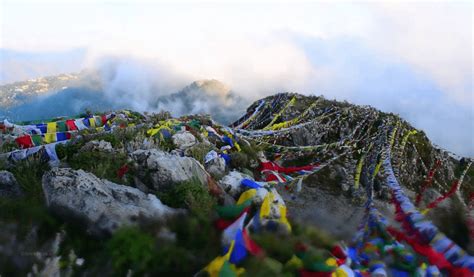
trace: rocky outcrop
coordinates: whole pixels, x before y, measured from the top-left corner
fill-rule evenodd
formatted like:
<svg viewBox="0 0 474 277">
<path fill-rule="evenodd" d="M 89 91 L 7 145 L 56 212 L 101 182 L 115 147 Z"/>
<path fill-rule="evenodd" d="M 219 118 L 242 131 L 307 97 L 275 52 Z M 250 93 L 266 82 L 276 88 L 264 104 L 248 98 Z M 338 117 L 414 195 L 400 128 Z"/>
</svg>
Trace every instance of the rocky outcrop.
<svg viewBox="0 0 474 277">
<path fill-rule="evenodd" d="M 148 186 L 157 191 L 169 189 L 169 188 L 178 183 L 191 180 L 196 177 L 203 185 L 207 184 L 207 174 L 201 164 L 193 158 L 174 155 L 155 149 L 149 150 L 138 150 L 132 153 L 131 157 L 136 164 L 136 170 L 139 177 L 149 183 Z"/>
<path fill-rule="evenodd" d="M 21 188 L 12 173 L 7 171 L 0 171 L 0 197 L 18 197 L 22 195 L 22 192 Z"/>
<path fill-rule="evenodd" d="M 197 143 L 197 141 L 193 134 L 190 134 L 192 133 L 185 131 L 175 133 L 172 137 L 173 142 L 176 147 L 182 150 L 184 150 L 191 147 Z"/>
<path fill-rule="evenodd" d="M 108 181 L 99 179 L 94 175 L 81 170 L 76 170 L 65 168 L 56 168 L 46 173 L 43 177 L 42 184 L 47 206 L 54 212 L 66 220 L 74 218 L 84 222 L 89 232 L 96 235 L 100 235 L 112 232 L 121 226 L 135 224 L 139 217 L 147 218 L 157 220 L 161 219 L 176 212 L 177 211 L 163 204 L 153 194 L 146 194 L 135 188 L 116 184 Z"/>
</svg>

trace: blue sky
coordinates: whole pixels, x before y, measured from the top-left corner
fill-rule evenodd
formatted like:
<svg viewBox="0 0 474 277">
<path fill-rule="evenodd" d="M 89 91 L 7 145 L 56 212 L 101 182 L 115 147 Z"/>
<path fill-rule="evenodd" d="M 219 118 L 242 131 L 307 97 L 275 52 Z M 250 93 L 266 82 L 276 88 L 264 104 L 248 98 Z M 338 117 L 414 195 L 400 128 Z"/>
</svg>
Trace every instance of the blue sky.
<svg viewBox="0 0 474 277">
<path fill-rule="evenodd" d="M 143 74 L 155 76 L 151 81 L 163 84 L 163 88 L 176 87 L 196 79 L 211 78 L 219 79 L 244 96 L 253 99 L 281 91 L 294 91 L 307 94 L 324 94 L 327 98 L 345 99 L 358 104 L 369 104 L 386 111 L 399 113 L 418 128 L 424 129 L 434 142 L 458 153 L 474 156 L 474 122 L 472 34 L 472 2 L 467 2 L 350 2 L 298 2 L 294 3 L 246 2 L 222 3 L 179 1 L 175 4 L 149 1 L 7 1 L 2 1 L 0 47 L 21 52 L 67 53 L 79 49 L 82 58 L 46 61 L 42 60 L 35 66 L 17 62 L 14 56 L 0 56 L 1 70 L 19 78 L 28 66 L 31 74 L 96 67 L 100 67 L 106 56 L 113 55 L 145 65 L 134 66 L 134 72 L 127 80 L 142 74 L 136 71 L 143 67 Z M 134 97 L 142 98 L 149 94 L 138 89 Z"/>
</svg>

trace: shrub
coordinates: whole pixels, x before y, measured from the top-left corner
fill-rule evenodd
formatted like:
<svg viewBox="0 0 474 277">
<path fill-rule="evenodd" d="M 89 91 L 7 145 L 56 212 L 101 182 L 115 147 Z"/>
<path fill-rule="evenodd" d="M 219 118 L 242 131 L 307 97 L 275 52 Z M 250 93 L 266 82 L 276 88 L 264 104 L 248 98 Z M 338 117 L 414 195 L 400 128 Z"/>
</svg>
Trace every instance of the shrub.
<svg viewBox="0 0 474 277">
<path fill-rule="evenodd" d="M 207 153 L 213 149 L 214 148 L 210 145 L 199 143 L 192 147 L 187 150 L 187 155 L 191 156 L 192 157 L 201 163 L 204 164 L 205 157 Z"/>
<path fill-rule="evenodd" d="M 185 208 L 191 211 L 191 213 L 201 215 L 208 215 L 216 204 L 216 200 L 210 195 L 206 187 L 205 188 L 197 178 L 192 179 L 181 183 L 176 185 L 168 191 L 164 193 L 159 193 L 158 196 L 165 204 L 175 208 Z"/>
<path fill-rule="evenodd" d="M 194 215 L 183 215 L 168 220 L 167 225 L 171 231 L 175 233 L 177 238 L 176 242 L 153 237 L 151 234 L 156 233 L 160 230 L 161 226 L 155 224 L 144 226 L 142 230 L 137 227 L 128 227 L 118 230 L 106 244 L 106 252 L 104 257 L 110 257 L 115 274 L 122 275 L 127 273 L 128 269 L 132 270 L 134 275 L 140 275 L 148 274 L 155 276 L 177 274 L 180 276 L 191 276 L 203 268 L 214 258 L 219 255 L 221 246 L 218 233 L 212 225 L 209 219 L 198 217 Z"/>
<path fill-rule="evenodd" d="M 170 112 L 168 111 L 161 111 L 158 113 L 151 113 L 153 114 L 149 115 L 149 118 L 154 125 L 159 123 L 161 121 L 167 120 L 171 118 L 172 117 Z"/>
<path fill-rule="evenodd" d="M 11 170 L 23 191 L 28 201 L 38 203 L 43 203 L 43 199 L 44 199 L 41 180 L 44 173 L 50 169 L 49 164 L 43 161 L 36 159 L 27 159 L 17 163 Z"/>
<path fill-rule="evenodd" d="M 169 152 L 175 149 L 176 149 L 176 147 L 173 142 L 171 138 L 164 138 L 162 139 L 158 139 L 158 143 L 159 147 L 161 150 Z"/>
<path fill-rule="evenodd" d="M 107 133 L 103 132 L 105 133 L 101 133 L 93 137 L 93 140 L 98 140 L 98 141 L 102 140 L 111 143 L 112 147 L 115 148 L 119 147 L 121 145 L 121 141 L 115 133 Z M 117 133 L 121 132 L 123 130 L 116 130 L 118 131 L 114 131 Z M 91 139 L 87 140 L 90 141 Z"/>
<path fill-rule="evenodd" d="M 242 152 L 246 154 L 249 160 L 253 159 L 254 160 L 258 160 L 258 154 L 259 152 L 264 150 L 264 146 L 260 145 L 258 145 L 254 142 L 251 142 L 250 145 L 248 145 L 244 143 L 240 143 L 241 147 L 241 152 Z"/>
<path fill-rule="evenodd" d="M 56 152 L 59 159 L 65 159 L 69 162 L 76 153 L 78 153 L 82 146 L 85 144 L 83 140 L 79 141 L 71 142 L 64 144 L 57 144 L 56 147 Z"/>
<path fill-rule="evenodd" d="M 270 276 L 297 276 L 296 272 L 282 272 L 283 268 L 283 264 L 271 258 L 267 257 L 263 258 L 259 257 L 248 257 L 244 262 L 242 266 L 246 270 L 243 276 L 261 277 Z"/>
<path fill-rule="evenodd" d="M 95 151 L 88 152 L 82 152 L 78 153 L 72 157 L 69 161 L 71 168 L 76 169 L 82 169 L 86 171 L 90 172 L 100 178 L 104 178 L 116 183 L 125 183 L 117 175 L 118 171 L 121 167 L 127 163 L 127 156 L 122 153 L 107 153 Z"/>
<path fill-rule="evenodd" d="M 17 234 L 19 238 L 22 238 L 30 232 L 33 226 L 37 227 L 38 240 L 43 241 L 47 238 L 51 237 L 60 227 L 60 222 L 48 212 L 47 208 L 41 203 L 37 201 L 29 201 L 29 199 L 16 199 L 0 198 L 0 218 L 3 223 L 8 222 L 13 222 L 17 224 Z"/>
<path fill-rule="evenodd" d="M 5 142 L 1 143 L 0 148 L 0 152 L 8 152 L 13 151 L 17 149 L 18 149 L 18 145 L 13 141 L 9 142 Z"/>
<path fill-rule="evenodd" d="M 299 224 L 295 222 L 292 223 L 293 230 L 293 234 L 299 238 L 300 240 L 310 244 L 314 246 L 322 248 L 329 249 L 336 243 L 336 240 L 329 235 L 329 234 L 322 230 L 312 226 L 304 225 Z"/>
<path fill-rule="evenodd" d="M 249 158 L 248 158 L 247 154 L 246 154 L 242 152 L 234 152 L 230 154 L 230 160 L 231 160 L 230 164 L 232 168 L 241 169 L 246 168 L 250 168 Z"/>
<path fill-rule="evenodd" d="M 156 256 L 155 241 L 152 236 L 135 227 L 127 227 L 117 231 L 107 243 L 107 249 L 111 258 L 113 267 L 116 273 L 123 276 L 130 269 L 137 275 L 142 275 L 152 267 L 152 262 Z"/>
<path fill-rule="evenodd" d="M 188 276 L 193 275 L 208 264 L 212 260 L 217 256 L 221 254 L 221 247 L 220 232 L 215 229 L 209 217 L 197 216 L 192 214 L 190 215 L 185 215 L 171 219 L 168 223 L 170 230 L 176 234 L 177 241 L 176 239 L 175 247 L 187 250 L 187 256 L 183 254 L 183 260 L 180 267 L 186 266 L 183 270 L 188 272 Z"/>
<path fill-rule="evenodd" d="M 256 243 L 262 247 L 265 251 L 268 256 L 280 262 L 284 263 L 290 259 L 294 253 L 294 249 L 296 242 L 295 238 L 291 236 L 278 235 L 274 233 L 261 233 L 263 234 L 253 235 L 252 237 Z"/>
</svg>

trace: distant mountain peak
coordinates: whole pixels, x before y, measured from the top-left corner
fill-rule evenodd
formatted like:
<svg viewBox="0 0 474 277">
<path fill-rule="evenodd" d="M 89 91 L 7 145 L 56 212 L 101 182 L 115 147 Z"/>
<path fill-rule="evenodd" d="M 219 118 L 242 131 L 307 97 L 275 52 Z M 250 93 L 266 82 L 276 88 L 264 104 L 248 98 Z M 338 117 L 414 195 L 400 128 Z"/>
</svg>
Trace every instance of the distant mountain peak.
<svg viewBox="0 0 474 277">
<path fill-rule="evenodd" d="M 193 87 L 197 87 L 204 91 L 210 95 L 216 95 L 223 96 L 228 95 L 231 91 L 231 87 L 215 79 L 204 79 L 202 80 L 198 80 L 193 82 L 190 86 Z"/>
</svg>

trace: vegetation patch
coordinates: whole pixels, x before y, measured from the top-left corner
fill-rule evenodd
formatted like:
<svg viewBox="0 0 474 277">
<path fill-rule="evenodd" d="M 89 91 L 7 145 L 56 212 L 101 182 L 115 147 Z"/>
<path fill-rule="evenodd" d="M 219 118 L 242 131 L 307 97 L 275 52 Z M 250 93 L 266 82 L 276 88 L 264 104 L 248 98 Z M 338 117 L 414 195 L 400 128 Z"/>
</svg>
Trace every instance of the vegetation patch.
<svg viewBox="0 0 474 277">
<path fill-rule="evenodd" d="M 87 152 L 81 152 L 73 155 L 69 161 L 69 165 L 74 169 L 82 169 L 92 173 L 98 177 L 109 180 L 113 182 L 123 184 L 128 181 L 120 178 L 118 173 L 121 167 L 127 164 L 127 156 L 123 153 L 107 153 L 96 151 L 89 151 Z"/>
<path fill-rule="evenodd" d="M 177 208 L 183 208 L 187 209 L 192 213 L 197 215 L 201 215 L 208 216 L 211 212 L 216 204 L 215 198 L 210 195 L 207 188 L 196 178 L 194 178 L 188 181 L 183 182 L 174 186 L 166 192 L 161 192 L 157 193 L 158 198 L 165 204 L 172 207 Z"/>
</svg>

